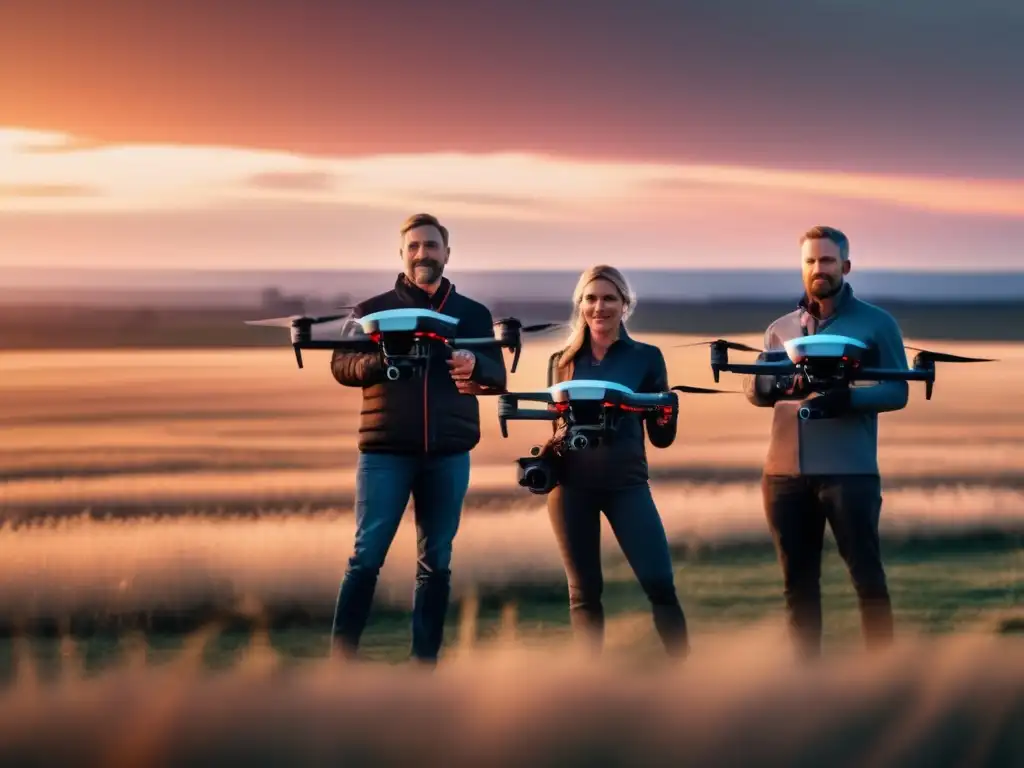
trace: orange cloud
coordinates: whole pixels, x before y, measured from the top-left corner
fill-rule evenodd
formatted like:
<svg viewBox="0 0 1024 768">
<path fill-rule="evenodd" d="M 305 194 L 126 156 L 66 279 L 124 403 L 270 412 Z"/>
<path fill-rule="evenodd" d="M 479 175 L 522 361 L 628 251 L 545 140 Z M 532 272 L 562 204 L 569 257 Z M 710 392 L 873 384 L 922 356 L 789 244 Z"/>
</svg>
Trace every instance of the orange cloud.
<svg viewBox="0 0 1024 768">
<path fill-rule="evenodd" d="M 0 160 L 5 210 L 77 212 L 127 212 L 143 210 L 200 209 L 229 203 L 279 201 L 290 203 L 331 204 L 407 212 L 437 202 L 456 215 L 556 222 L 582 222 L 608 216 L 636 220 L 670 217 L 684 205 L 688 210 L 763 210 L 796 198 L 854 200 L 956 215 L 1024 217 L 1024 180 L 988 180 L 672 163 L 589 162 L 531 153 L 423 153 L 324 158 L 289 153 L 214 146 L 202 147 L 158 144 L 96 145 L 66 134 L 0 128 Z M 67 190 L 89 190 L 88 194 L 67 194 Z"/>
</svg>

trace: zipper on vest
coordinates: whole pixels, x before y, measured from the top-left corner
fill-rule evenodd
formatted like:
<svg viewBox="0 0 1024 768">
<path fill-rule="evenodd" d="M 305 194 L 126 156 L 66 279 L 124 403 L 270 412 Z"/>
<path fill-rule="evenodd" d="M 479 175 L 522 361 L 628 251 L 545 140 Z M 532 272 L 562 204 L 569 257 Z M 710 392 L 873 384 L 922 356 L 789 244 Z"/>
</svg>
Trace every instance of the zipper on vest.
<svg viewBox="0 0 1024 768">
<path fill-rule="evenodd" d="M 423 386 L 424 442 L 424 453 L 429 452 L 430 443 L 429 434 L 429 412 L 428 385 L 430 369 L 430 358 L 428 355 L 424 369 Z M 440 313 L 452 291 L 450 283 L 448 289 L 439 305 L 435 311 Z"/>
</svg>

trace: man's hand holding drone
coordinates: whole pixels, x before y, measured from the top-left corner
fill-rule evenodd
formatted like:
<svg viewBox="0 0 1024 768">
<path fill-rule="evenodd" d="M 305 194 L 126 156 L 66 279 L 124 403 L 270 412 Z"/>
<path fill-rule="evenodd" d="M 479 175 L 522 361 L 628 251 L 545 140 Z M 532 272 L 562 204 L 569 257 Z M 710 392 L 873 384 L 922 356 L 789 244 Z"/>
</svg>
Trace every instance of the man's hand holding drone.
<svg viewBox="0 0 1024 768">
<path fill-rule="evenodd" d="M 476 356 L 472 351 L 465 349 L 457 349 L 452 352 L 451 358 L 447 361 L 450 369 L 450 374 L 458 386 L 460 383 L 471 384 L 470 379 L 476 366 Z"/>
</svg>

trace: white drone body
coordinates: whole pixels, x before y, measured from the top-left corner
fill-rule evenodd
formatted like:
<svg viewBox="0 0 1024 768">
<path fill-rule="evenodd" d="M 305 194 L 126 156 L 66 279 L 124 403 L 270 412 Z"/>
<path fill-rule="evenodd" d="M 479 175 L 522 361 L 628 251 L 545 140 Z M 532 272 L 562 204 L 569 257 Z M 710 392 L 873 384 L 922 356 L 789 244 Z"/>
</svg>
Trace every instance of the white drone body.
<svg viewBox="0 0 1024 768">
<path fill-rule="evenodd" d="M 608 392 L 612 391 L 632 397 L 636 393 L 628 387 L 611 381 L 595 380 L 570 380 L 553 385 L 548 390 L 554 403 L 578 400 L 602 401 L 606 399 Z"/>
<path fill-rule="evenodd" d="M 317 317 L 297 315 L 249 321 L 245 324 L 289 328 L 298 368 L 303 368 L 301 349 L 349 350 L 362 353 L 379 354 L 389 380 L 401 379 L 402 369 L 411 370 L 418 376 L 423 371 L 427 358 L 442 345 L 450 349 L 471 350 L 510 349 L 513 353 L 511 372 L 515 373 L 522 347 L 522 334 L 539 332 L 561 325 L 557 323 L 524 324 L 516 318 L 510 317 L 491 322 L 493 326 L 479 336 L 459 337 L 455 333 L 460 323 L 459 318 L 430 309 L 410 307 L 382 310 L 359 317 L 355 317 L 350 313 Z M 313 338 L 312 327 L 342 321 L 341 330 L 330 333 L 327 338 Z"/>
<path fill-rule="evenodd" d="M 368 335 L 379 333 L 410 332 L 443 329 L 452 335 L 459 322 L 458 318 L 431 310 L 418 308 L 398 308 L 400 309 L 383 310 L 369 314 L 357 319 L 364 333 Z"/>
<path fill-rule="evenodd" d="M 788 357 L 792 363 L 797 364 L 804 363 L 810 360 L 830 360 L 847 359 L 855 361 L 859 361 L 864 351 L 869 349 L 868 345 L 855 338 L 839 335 L 820 334 L 795 338 L 785 342 L 784 347 Z"/>
</svg>

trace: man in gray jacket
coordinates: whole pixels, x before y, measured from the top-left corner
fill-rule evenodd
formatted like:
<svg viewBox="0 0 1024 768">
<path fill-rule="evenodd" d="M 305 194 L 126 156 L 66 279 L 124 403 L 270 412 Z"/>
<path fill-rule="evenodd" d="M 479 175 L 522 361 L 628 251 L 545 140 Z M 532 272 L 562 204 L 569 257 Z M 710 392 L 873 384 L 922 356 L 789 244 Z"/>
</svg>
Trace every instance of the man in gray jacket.
<svg viewBox="0 0 1024 768">
<path fill-rule="evenodd" d="M 877 453 L 877 413 L 902 409 L 908 402 L 908 384 L 903 380 L 835 389 L 821 394 L 808 393 L 800 377 L 758 376 L 745 377 L 746 398 L 757 407 L 774 407 L 769 447 L 762 479 L 764 507 L 784 576 L 784 590 L 789 624 L 802 657 L 817 657 L 821 651 L 822 624 L 820 570 L 825 521 L 830 525 L 858 596 L 864 639 L 869 650 L 888 644 L 893 634 L 892 610 L 880 551 L 879 522 L 882 500 Z M 882 309 L 855 297 L 844 276 L 850 273 L 849 241 L 841 231 L 820 225 L 801 236 L 802 270 L 805 293 L 796 310 L 775 320 L 765 332 L 764 350 L 779 350 L 788 339 L 819 333 L 847 335 L 870 345 L 868 365 L 902 369 L 908 368 L 901 330 L 893 317 Z M 801 420 L 797 415 L 802 404 L 819 410 L 824 418 Z"/>
</svg>

